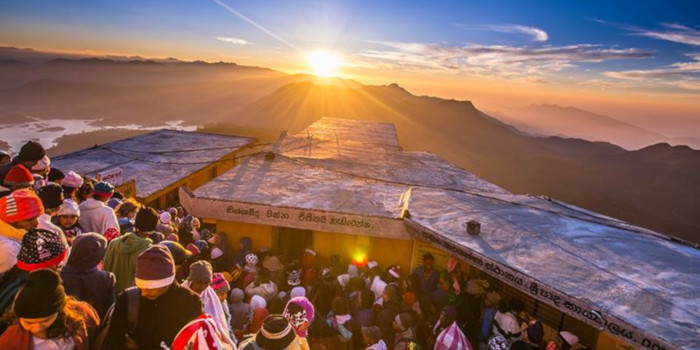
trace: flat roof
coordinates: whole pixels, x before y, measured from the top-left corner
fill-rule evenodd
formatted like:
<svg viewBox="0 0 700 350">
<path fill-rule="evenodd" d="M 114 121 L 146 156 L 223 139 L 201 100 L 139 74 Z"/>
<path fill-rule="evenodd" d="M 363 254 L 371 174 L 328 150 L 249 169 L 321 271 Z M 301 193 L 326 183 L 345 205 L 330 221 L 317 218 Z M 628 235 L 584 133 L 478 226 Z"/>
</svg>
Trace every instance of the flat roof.
<svg viewBox="0 0 700 350">
<path fill-rule="evenodd" d="M 181 190 L 183 205 L 193 214 L 216 219 L 398 238 L 419 238 L 444 249 L 527 294 L 624 341 L 648 348 L 700 349 L 700 250 L 674 242 L 659 233 L 549 198 L 512 194 L 428 152 L 404 152 L 399 145 L 393 125 L 329 118 L 323 118 L 299 134 L 284 136 L 269 150 L 274 157 L 258 154 L 193 192 Z M 466 223 L 469 219 L 481 223 L 481 235 L 473 236 L 466 234 Z M 341 218 L 349 225 L 337 224 Z"/>
<path fill-rule="evenodd" d="M 136 179 L 137 197 L 145 198 L 215 162 L 229 154 L 254 143 L 257 139 L 244 137 L 220 135 L 205 133 L 164 129 L 104 144 L 52 158 L 52 166 L 65 171 L 71 170 L 84 175 L 94 176 L 98 173 L 118 167 L 123 169 L 124 181 Z"/>
</svg>

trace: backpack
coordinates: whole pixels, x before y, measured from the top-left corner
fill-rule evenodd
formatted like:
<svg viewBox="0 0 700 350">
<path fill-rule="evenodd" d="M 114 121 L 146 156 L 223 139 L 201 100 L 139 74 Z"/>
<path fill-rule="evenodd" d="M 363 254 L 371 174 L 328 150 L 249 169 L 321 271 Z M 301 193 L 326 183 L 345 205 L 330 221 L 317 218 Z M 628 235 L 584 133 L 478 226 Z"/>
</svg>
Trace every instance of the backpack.
<svg viewBox="0 0 700 350">
<path fill-rule="evenodd" d="M 135 331 L 138 318 L 139 307 L 140 291 L 137 287 L 132 287 L 125 290 L 127 298 L 127 332 L 132 333 Z M 111 305 L 106 314 L 105 319 L 96 332 L 95 338 L 91 345 L 91 350 L 102 350 L 104 347 L 107 334 L 108 334 L 112 316 L 115 308 L 116 302 Z"/>
</svg>

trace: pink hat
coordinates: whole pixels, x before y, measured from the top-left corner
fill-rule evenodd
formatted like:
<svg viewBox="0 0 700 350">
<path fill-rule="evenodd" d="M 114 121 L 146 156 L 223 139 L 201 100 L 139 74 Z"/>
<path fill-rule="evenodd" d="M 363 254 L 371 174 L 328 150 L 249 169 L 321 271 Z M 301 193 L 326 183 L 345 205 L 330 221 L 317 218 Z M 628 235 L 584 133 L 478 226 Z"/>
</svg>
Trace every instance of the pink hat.
<svg viewBox="0 0 700 350">
<path fill-rule="evenodd" d="M 79 188 L 83 183 L 83 177 L 73 171 L 69 171 L 67 175 L 64 178 L 62 184 L 65 187 L 75 188 Z"/>
<path fill-rule="evenodd" d="M 212 281 L 211 286 L 217 293 L 222 292 L 226 293 L 227 295 L 230 288 L 230 286 L 223 274 L 217 272 L 212 275 Z"/>
</svg>

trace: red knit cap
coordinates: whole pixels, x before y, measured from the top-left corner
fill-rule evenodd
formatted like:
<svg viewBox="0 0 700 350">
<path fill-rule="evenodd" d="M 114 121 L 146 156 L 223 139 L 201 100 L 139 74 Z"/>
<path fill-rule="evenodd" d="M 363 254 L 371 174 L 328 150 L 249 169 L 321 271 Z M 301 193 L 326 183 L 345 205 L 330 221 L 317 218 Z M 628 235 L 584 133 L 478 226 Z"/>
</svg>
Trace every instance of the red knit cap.
<svg viewBox="0 0 700 350">
<path fill-rule="evenodd" d="M 10 169 L 5 178 L 3 182 L 5 186 L 21 186 L 28 187 L 32 186 L 34 182 L 34 178 L 30 171 L 27 168 L 20 164 L 17 164 Z"/>
<path fill-rule="evenodd" d="M 25 189 L 14 191 L 14 192 L 7 196 L 0 198 L 0 220 L 1 220 L 7 223 L 13 223 L 38 217 L 44 213 L 44 208 L 41 201 L 33 191 Z"/>
</svg>

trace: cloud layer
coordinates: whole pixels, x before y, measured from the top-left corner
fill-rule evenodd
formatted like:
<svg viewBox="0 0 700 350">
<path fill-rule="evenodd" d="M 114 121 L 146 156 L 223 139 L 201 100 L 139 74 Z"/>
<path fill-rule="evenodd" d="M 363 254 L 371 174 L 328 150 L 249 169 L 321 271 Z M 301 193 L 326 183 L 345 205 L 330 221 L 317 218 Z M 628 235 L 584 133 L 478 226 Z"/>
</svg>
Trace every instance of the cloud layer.
<svg viewBox="0 0 700 350">
<path fill-rule="evenodd" d="M 243 46 L 248 45 L 252 44 L 251 43 L 245 40 L 240 38 L 230 37 L 216 37 L 217 40 L 235 45 Z"/>
<path fill-rule="evenodd" d="M 505 33 L 512 33 L 523 34 L 529 36 L 533 40 L 537 42 L 546 42 L 549 38 L 548 33 L 541 29 L 534 27 L 521 25 L 509 24 L 507 25 L 488 25 L 483 27 L 483 29 L 493 31 Z"/>
</svg>

